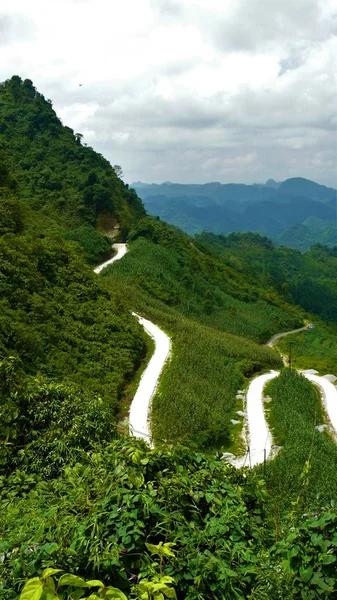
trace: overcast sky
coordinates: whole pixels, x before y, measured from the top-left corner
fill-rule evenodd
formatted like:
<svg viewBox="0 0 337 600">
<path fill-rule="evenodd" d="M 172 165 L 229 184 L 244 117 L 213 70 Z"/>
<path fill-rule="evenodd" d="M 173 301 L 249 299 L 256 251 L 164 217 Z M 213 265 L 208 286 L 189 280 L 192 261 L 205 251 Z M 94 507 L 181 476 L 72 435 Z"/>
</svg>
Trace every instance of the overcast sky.
<svg viewBox="0 0 337 600">
<path fill-rule="evenodd" d="M 104 155 L 111 163 L 123 166 L 126 181 L 161 182 L 167 180 L 179 182 L 261 182 L 270 177 L 279 180 L 294 176 L 302 176 L 336 187 L 337 63 L 337 0 L 22 0 L 0 0 L 0 80 L 16 75 L 32 79 L 38 90 L 53 101 L 54 107 L 64 124 L 83 134 L 85 142 Z"/>
</svg>

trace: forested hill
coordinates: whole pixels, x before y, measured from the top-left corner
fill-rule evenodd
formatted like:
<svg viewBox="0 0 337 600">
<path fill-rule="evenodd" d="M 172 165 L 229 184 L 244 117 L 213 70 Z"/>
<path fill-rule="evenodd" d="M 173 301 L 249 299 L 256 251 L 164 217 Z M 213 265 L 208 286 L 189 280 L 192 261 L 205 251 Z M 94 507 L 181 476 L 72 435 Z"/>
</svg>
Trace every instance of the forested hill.
<svg viewBox="0 0 337 600">
<path fill-rule="evenodd" d="M 38 92 L 29 79 L 23 80 L 19 76 L 14 76 L 0 85 L 0 181 L 6 179 L 6 170 L 8 171 L 15 187 L 15 197 L 27 203 L 30 209 L 26 209 L 28 222 L 34 230 L 72 230 L 87 226 L 96 226 L 105 233 L 119 225 L 124 236 L 137 218 L 145 214 L 141 201 L 133 191 L 119 179 L 110 164 L 104 157 L 82 143 L 81 134 L 75 133 L 71 128 L 63 126 L 52 107 L 51 101 Z M 83 238 L 84 234 L 77 231 L 77 238 Z"/>
<path fill-rule="evenodd" d="M 81 143 L 80 135 L 63 126 L 50 105 L 28 80 L 14 77 L 0 87 L 0 600 L 17 600 L 26 580 L 33 578 L 21 599 L 68 598 L 177 598 L 181 600 L 205 600 L 221 598 L 287 600 L 322 598 L 336 590 L 336 512 L 324 510 L 324 503 L 334 507 L 336 448 L 327 433 L 313 432 L 313 418 L 322 419 L 317 396 L 308 383 L 286 375 L 271 392 L 287 400 L 286 409 L 298 414 L 287 450 L 262 470 L 237 471 L 221 459 L 224 450 L 242 453 L 243 391 L 249 377 L 258 372 L 283 368 L 279 353 L 263 345 L 274 333 L 301 327 L 310 316 L 302 308 L 307 279 L 301 280 L 301 273 L 315 265 L 316 278 L 321 270 L 321 296 L 327 288 L 333 311 L 335 286 L 330 278 L 336 259 L 332 251 L 320 248 L 304 269 L 300 253 L 284 249 L 284 255 L 276 254 L 271 242 L 259 236 L 233 239 L 193 239 L 180 230 L 146 214 L 140 200 L 119 178 L 106 159 Z M 153 349 L 132 311 L 158 324 L 172 339 L 172 353 L 152 402 L 151 425 L 155 448 L 128 436 L 124 418 Z M 115 230 L 119 224 L 121 241 L 128 237 L 128 254 L 96 276 L 88 263 L 94 263 L 111 250 L 111 241 L 99 233 Z M 316 346 L 327 351 L 326 332 L 315 324 Z M 301 301 L 289 286 L 296 276 L 303 292 Z M 302 443 L 299 458 L 291 456 L 293 439 Z M 58 569 L 68 572 L 55 588 L 52 576 L 62 577 Z M 305 411 L 305 436 L 301 436 L 301 413 Z M 115 589 L 102 587 L 97 577 Z"/>
<path fill-rule="evenodd" d="M 180 227 L 190 234 L 207 231 L 217 234 L 226 234 L 233 232 L 255 231 L 267 236 L 277 243 L 289 246 L 304 251 L 317 242 L 331 246 L 337 244 L 337 238 L 335 217 L 336 213 L 336 190 L 303 178 L 295 177 L 278 184 L 270 179 L 265 185 L 222 184 L 215 182 L 201 185 L 177 184 L 168 182 L 161 184 L 146 184 L 139 182 L 132 184 L 143 201 L 148 212 Z"/>
</svg>

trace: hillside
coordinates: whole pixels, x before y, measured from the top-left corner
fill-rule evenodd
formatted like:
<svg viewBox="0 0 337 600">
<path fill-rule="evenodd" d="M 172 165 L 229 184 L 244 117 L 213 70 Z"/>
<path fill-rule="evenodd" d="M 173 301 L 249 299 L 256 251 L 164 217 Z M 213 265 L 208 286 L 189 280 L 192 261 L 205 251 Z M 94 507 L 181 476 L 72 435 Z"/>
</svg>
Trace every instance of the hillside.
<svg viewBox="0 0 337 600">
<path fill-rule="evenodd" d="M 228 266 L 235 267 L 244 276 L 254 277 L 256 284 L 262 287 L 271 286 L 283 297 L 285 301 L 299 305 L 309 312 L 317 315 L 333 326 L 336 322 L 337 314 L 337 287 L 336 283 L 337 261 L 337 255 L 336 246 L 330 248 L 320 245 L 316 245 L 302 255 L 299 251 L 284 247 L 277 247 L 268 239 L 257 234 L 247 232 L 222 236 L 207 233 L 196 236 L 196 245 L 201 249 L 207 249 L 223 259 Z"/>
<path fill-rule="evenodd" d="M 264 185 L 249 185 L 213 183 L 201 185 L 186 185 L 169 183 L 159 184 L 143 184 L 139 182 L 132 184 L 143 201 L 146 208 L 151 215 L 157 216 L 183 229 L 190 234 L 194 234 L 207 231 L 217 234 L 227 234 L 233 232 L 255 231 L 267 236 L 280 245 L 285 245 L 304 251 L 312 245 L 319 243 L 333 245 L 337 243 L 336 224 L 335 220 L 336 210 L 336 190 L 302 178 L 293 178 L 279 184 L 268 182 Z"/>
<path fill-rule="evenodd" d="M 236 470 L 222 459 L 223 451 L 241 447 L 233 417 L 244 408 L 241 393 L 253 374 L 283 367 L 279 352 L 263 345 L 274 333 L 298 327 L 313 313 L 332 325 L 315 337 L 315 347 L 327 341 L 334 352 L 336 250 L 318 246 L 303 256 L 295 250 L 275 248 L 271 241 L 256 234 L 225 236 L 202 235 L 195 238 L 146 214 L 139 198 L 122 183 L 107 160 L 81 144 L 80 135 L 62 126 L 51 106 L 29 81 L 14 77 L 0 87 L 0 138 L 2 150 L 0 172 L 0 514 L 0 600 L 17 600 L 26 580 L 30 580 L 21 600 L 72 600 L 84 598 L 219 600 L 223 598 L 285 600 L 333 597 L 336 586 L 336 515 L 332 507 L 336 488 L 331 482 L 337 449 L 330 435 L 316 432 L 316 418 L 325 419 L 318 395 L 306 380 L 286 371 L 270 389 L 276 401 L 269 411 L 279 442 L 285 445 L 279 460 L 253 470 Z M 125 417 L 143 369 L 154 348 L 131 311 L 153 320 L 172 337 L 172 353 L 154 397 L 151 424 L 155 448 L 125 434 Z M 119 225 L 119 239 L 129 242 L 126 256 L 96 276 L 91 267 L 109 253 L 111 242 L 99 232 L 114 233 Z M 307 337 L 297 345 L 303 356 L 314 344 Z M 295 462 L 293 452 L 300 439 L 304 444 Z"/>
<path fill-rule="evenodd" d="M 100 155 L 81 143 L 81 134 L 75 133 L 70 127 L 64 127 L 52 107 L 51 101 L 46 99 L 36 89 L 30 80 L 22 81 L 17 75 L 0 85 L 0 169 L 3 173 L 0 177 L 0 181 L 6 179 L 8 171 L 15 187 L 15 197 L 25 203 L 26 226 L 36 234 L 56 231 L 72 237 L 83 244 L 86 250 L 93 244 L 89 237 L 94 235 L 89 227 L 95 227 L 104 233 L 109 233 L 114 227 L 119 226 L 121 235 L 125 235 L 130 227 L 138 217 L 145 214 L 141 203 L 135 193 L 119 179 L 110 164 Z M 100 242 L 103 256 L 109 250 L 108 245 L 96 233 L 95 243 Z"/>
</svg>

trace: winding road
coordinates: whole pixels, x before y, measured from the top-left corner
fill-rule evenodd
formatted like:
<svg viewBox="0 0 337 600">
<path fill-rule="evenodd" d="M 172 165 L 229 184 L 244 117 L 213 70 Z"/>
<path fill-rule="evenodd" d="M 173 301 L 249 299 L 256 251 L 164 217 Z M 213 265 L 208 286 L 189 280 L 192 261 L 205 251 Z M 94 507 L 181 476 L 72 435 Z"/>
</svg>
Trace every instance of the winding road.
<svg viewBox="0 0 337 600">
<path fill-rule="evenodd" d="M 272 348 L 280 339 L 289 335 L 294 334 L 307 329 L 307 326 L 304 326 L 304 327 L 293 330 L 286 332 L 279 333 L 273 336 L 265 345 Z"/>
<path fill-rule="evenodd" d="M 248 449 L 245 455 L 240 457 L 228 457 L 228 462 L 239 468 L 245 466 L 252 467 L 265 461 L 270 455 L 272 448 L 272 436 L 265 418 L 263 403 L 263 389 L 266 383 L 278 375 L 278 371 L 271 371 L 270 373 L 259 376 L 251 382 L 246 395 L 246 416 L 248 431 Z M 322 376 L 318 376 L 314 370 L 308 370 L 304 371 L 299 371 L 311 382 L 319 388 L 325 409 L 336 436 L 337 436 L 337 388 L 327 377 Z M 278 340 L 288 335 L 293 334 L 306 329 L 306 327 L 277 334 L 265 345 L 273 347 Z"/>
<path fill-rule="evenodd" d="M 141 438 L 151 443 L 151 435 L 149 419 L 152 399 L 156 391 L 157 385 L 164 366 L 170 355 L 171 345 L 170 338 L 158 327 L 150 321 L 135 313 L 132 313 L 138 320 L 147 334 L 151 336 L 155 344 L 155 350 L 145 370 L 142 375 L 138 388 L 130 406 L 129 419 L 129 433 L 135 437 Z M 98 274 L 105 268 L 123 257 L 127 252 L 127 245 L 123 243 L 112 245 L 117 251 L 116 255 L 107 261 L 95 268 L 94 272 Z"/>
<path fill-rule="evenodd" d="M 158 327 L 150 321 L 133 312 L 147 334 L 151 336 L 155 344 L 155 350 L 142 376 L 136 393 L 131 404 L 129 416 L 129 429 L 130 435 L 144 439 L 151 443 L 151 433 L 149 419 L 152 399 L 156 391 L 159 379 L 165 364 L 170 356 L 171 344 L 170 338 Z M 253 467 L 262 463 L 269 458 L 272 450 L 272 436 L 267 423 L 264 412 L 263 391 L 265 384 L 278 375 L 279 371 L 272 371 L 257 377 L 250 383 L 246 396 L 246 419 L 248 431 L 248 452 L 242 457 L 227 456 L 227 460 L 237 468 L 245 466 Z M 314 370 L 301 371 L 307 379 L 319 387 L 325 408 L 332 426 L 337 434 L 337 389 L 328 378 L 318 376 Z M 127 252 L 127 246 L 124 242 L 113 246 L 117 251 L 116 255 L 94 269 L 95 273 L 99 273 L 105 268 L 116 261 L 121 259 Z M 273 336 L 266 345 L 272 348 L 282 337 L 296 333 L 306 329 L 306 326 L 287 332 L 279 333 Z"/>
</svg>

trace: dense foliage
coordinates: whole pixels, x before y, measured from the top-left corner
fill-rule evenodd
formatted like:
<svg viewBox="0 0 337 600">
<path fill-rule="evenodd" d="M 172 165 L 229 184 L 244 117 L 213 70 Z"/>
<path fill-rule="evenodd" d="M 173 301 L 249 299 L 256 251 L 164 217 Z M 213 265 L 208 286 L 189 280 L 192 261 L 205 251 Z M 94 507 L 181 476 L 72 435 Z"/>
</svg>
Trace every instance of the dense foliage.
<svg viewBox="0 0 337 600">
<path fill-rule="evenodd" d="M 27 579 L 31 580 L 24 589 L 23 600 L 79 599 L 90 594 L 91 598 L 174 598 L 176 589 L 178 600 L 277 600 L 326 598 L 336 587 L 336 513 L 320 509 L 335 493 L 332 470 L 336 450 L 327 433 L 317 433 L 313 425 L 324 418 L 317 395 L 307 382 L 286 372 L 274 384 L 269 414 L 277 441 L 284 446 L 274 463 L 266 466 L 267 489 L 260 472 L 237 471 L 220 460 L 220 454 L 200 454 L 200 450 L 230 445 L 232 438 L 231 420 L 243 403 L 235 396 L 247 376 L 282 364 L 276 352 L 259 344 L 276 332 L 300 326 L 305 312 L 287 301 L 316 309 L 318 290 L 327 290 L 328 299 L 316 312 L 332 319 L 333 314 L 335 250 L 313 249 L 300 280 L 298 254 L 283 250 L 276 260 L 271 242 L 249 235 L 241 237 L 192 240 L 180 231 L 146 216 L 138 197 L 124 185 L 106 160 L 81 143 L 81 136 L 61 124 L 51 106 L 28 80 L 14 77 L 0 87 L 0 175 L 0 599 L 15 600 Z M 123 417 L 151 347 L 130 310 L 136 310 L 156 322 L 172 336 L 172 357 L 163 374 L 153 406 L 153 427 L 156 449 L 118 434 L 121 404 Z M 109 241 L 97 231 L 130 239 L 130 252 L 99 278 L 85 262 L 94 264 L 109 253 Z M 305 304 L 303 286 L 313 265 L 319 285 Z"/>
<path fill-rule="evenodd" d="M 28 374 L 39 375 L 64 381 L 77 382 L 110 398 L 111 406 L 115 405 L 122 387 L 138 365 L 145 351 L 143 334 L 139 326 L 122 304 L 117 294 L 109 293 L 103 289 L 97 278 L 85 264 L 76 250 L 59 239 L 35 239 L 28 236 L 6 235 L 0 239 L 0 291 L 1 295 L 0 332 L 0 354 L 4 356 L 14 355 L 20 357 L 23 371 Z"/>
<path fill-rule="evenodd" d="M 291 336 L 288 340 L 284 338 L 279 341 L 277 346 L 281 353 L 286 354 L 291 354 L 293 366 L 299 369 L 307 369 L 312 368 L 316 370 L 321 374 L 335 373 L 337 361 L 337 354 L 336 331 L 334 327 L 329 327 L 322 323 L 315 323 L 314 328 L 303 331 Z"/>
<path fill-rule="evenodd" d="M 212 252 L 223 259 L 227 265 L 231 266 L 247 276 L 254 276 L 257 285 L 272 287 L 288 302 L 294 303 L 302 307 L 307 311 L 316 314 L 333 325 L 337 318 L 337 246 L 330 248 L 318 245 L 303 254 L 297 251 L 284 247 L 275 247 L 270 240 L 257 234 L 250 233 L 238 234 L 231 234 L 227 237 L 204 233 L 197 236 L 196 241 L 197 246 Z"/>
<path fill-rule="evenodd" d="M 316 427 L 326 422 L 319 393 L 304 376 L 286 368 L 280 376 L 269 383 L 265 392 L 273 399 L 268 406 L 268 418 L 272 431 L 275 443 L 281 447 L 277 457 L 272 461 L 268 463 L 265 475 L 266 483 L 271 495 L 275 511 L 288 512 L 292 502 L 299 498 L 298 509 L 303 512 L 320 509 L 336 499 L 337 495 L 337 484 L 335 476 L 335 468 L 337 457 L 337 446 L 328 429 L 319 431 Z"/>
<path fill-rule="evenodd" d="M 52 107 L 51 101 L 44 98 L 28 79 L 22 81 L 17 75 L 0 85 L 0 145 L 2 152 L 0 159 L 0 185 L 9 169 L 16 197 L 28 203 L 27 209 L 30 216 L 28 222 L 34 230 L 38 219 L 40 230 L 50 230 L 56 226 L 67 230 L 90 225 L 94 226 L 98 221 L 103 232 L 109 232 L 113 225 L 120 225 L 120 232 L 125 235 L 136 219 L 145 214 L 142 204 L 134 191 L 129 189 L 117 176 L 109 162 L 91 148 L 81 143 L 81 134 L 75 133 L 71 128 L 63 126 Z M 86 241 L 86 235 L 77 233 L 78 242 Z M 107 253 L 107 248 L 103 246 L 103 254 Z"/>
<path fill-rule="evenodd" d="M 281 367 L 280 357 L 274 352 L 249 340 L 267 340 L 274 332 L 302 325 L 300 313 L 286 305 L 272 290 L 252 289 L 248 282 L 236 272 L 208 254 L 198 251 L 186 236 L 158 221 L 147 219 L 140 222 L 136 230 L 130 232 L 130 237 L 137 240 L 130 244 L 128 252 L 124 259 L 102 272 L 108 287 L 117 286 L 140 313 L 161 325 L 172 336 L 173 356 L 161 380 L 159 390 L 153 404 L 152 427 L 155 439 L 193 443 L 201 448 L 232 444 L 232 418 L 238 419 L 237 411 L 242 409 L 242 403 L 236 399 L 237 390 L 244 384 L 244 378 L 260 370 Z"/>
</svg>

